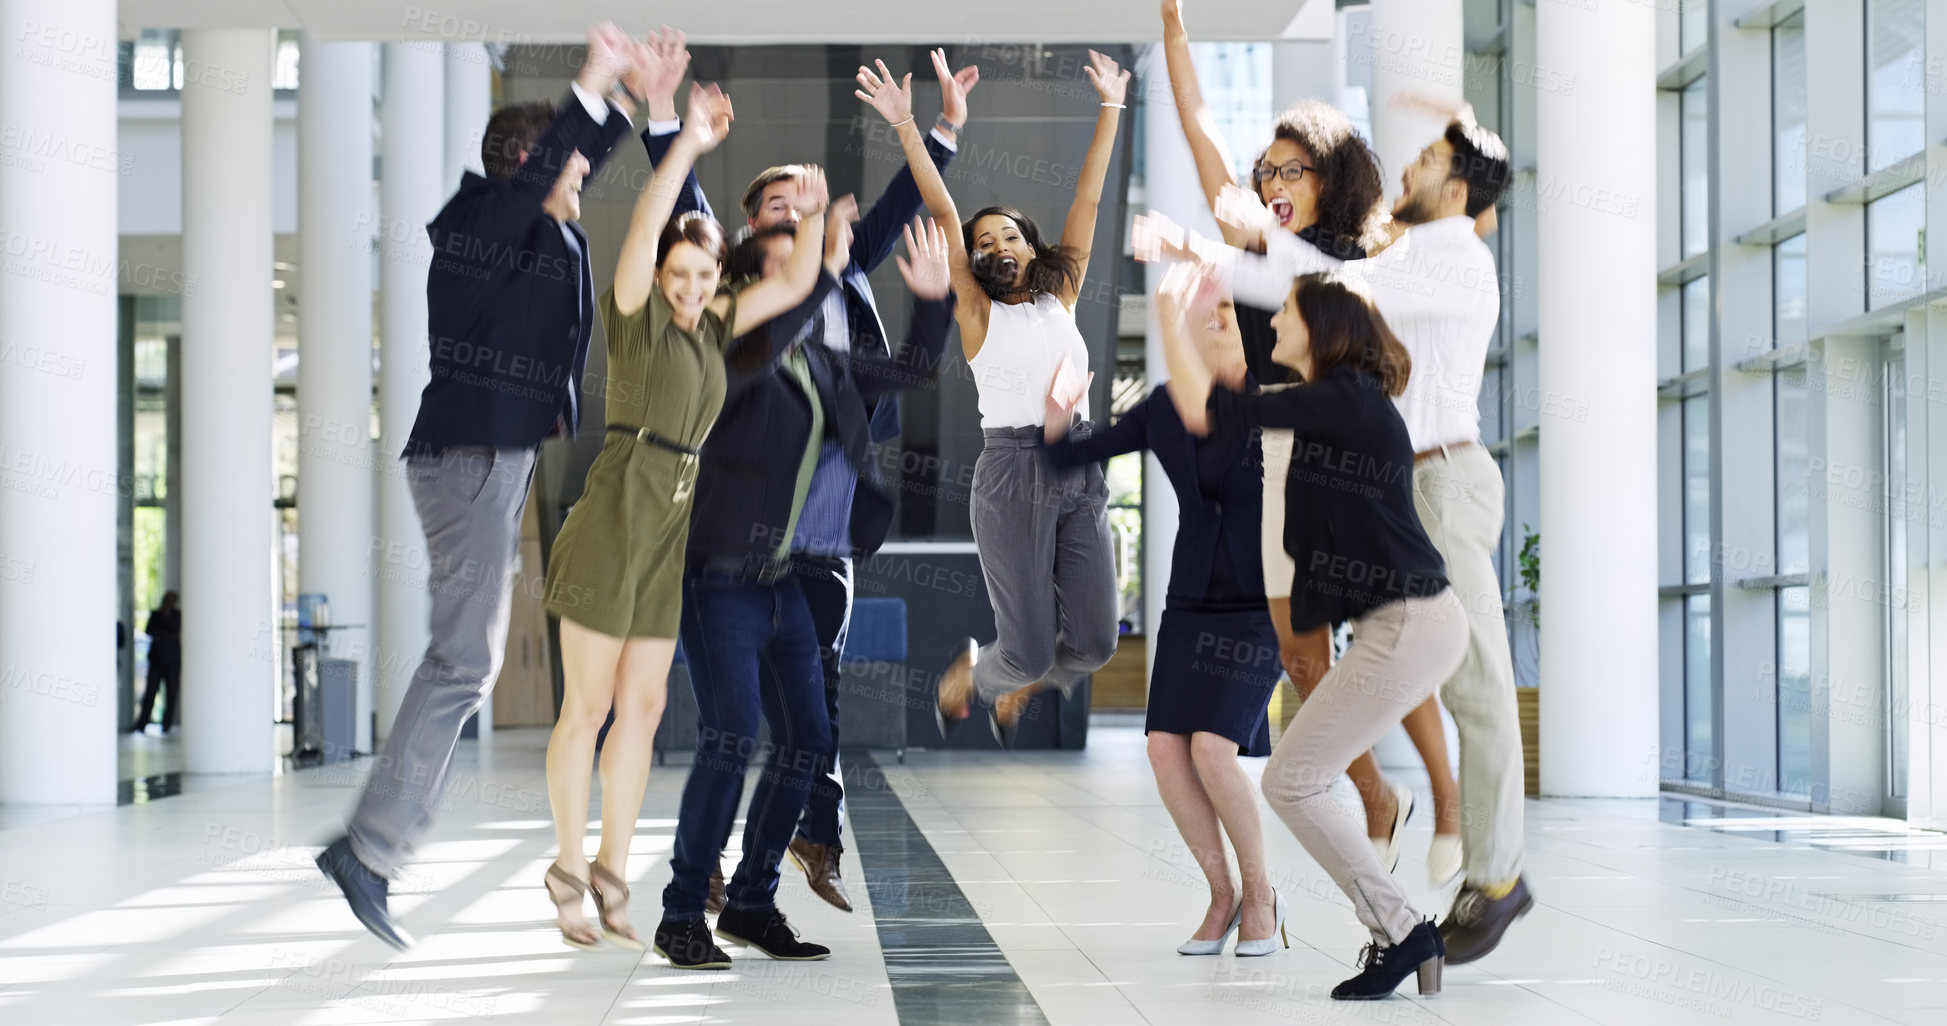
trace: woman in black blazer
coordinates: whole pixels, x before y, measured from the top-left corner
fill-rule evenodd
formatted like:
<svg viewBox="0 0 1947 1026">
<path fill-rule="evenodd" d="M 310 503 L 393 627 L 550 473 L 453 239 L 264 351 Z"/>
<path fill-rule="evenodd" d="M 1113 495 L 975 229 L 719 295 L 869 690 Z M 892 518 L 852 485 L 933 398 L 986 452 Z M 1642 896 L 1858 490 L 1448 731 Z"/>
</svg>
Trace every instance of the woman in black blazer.
<svg viewBox="0 0 1947 1026">
<path fill-rule="evenodd" d="M 1329 792 L 1354 754 L 1369 748 L 1437 689 L 1458 666 L 1468 641 L 1464 611 L 1448 587 L 1443 561 L 1419 523 L 1411 492 L 1414 451 L 1393 400 L 1407 385 L 1411 360 L 1356 279 L 1336 273 L 1299 276 L 1272 324 L 1278 339 L 1271 358 L 1299 372 L 1305 384 L 1275 392 L 1245 392 L 1216 381 L 1187 338 L 1217 305 L 1219 288 L 1214 268 L 1186 263 L 1172 269 L 1157 297 L 1170 375 L 1168 390 L 1189 432 L 1227 438 L 1264 426 L 1294 431 L 1293 457 L 1286 485 L 1285 547 L 1296 563 L 1291 616 L 1295 632 L 1351 621 L 1353 644 L 1315 689 L 1286 730 L 1266 769 L 1261 788 L 1273 808 L 1344 892 L 1373 938 L 1359 959 L 1364 972 L 1333 989 L 1334 999 L 1384 998 L 1417 969 L 1421 994 L 1438 992 L 1445 948 L 1433 922 L 1420 919 L 1363 833 L 1361 816 L 1338 805 Z"/>
<path fill-rule="evenodd" d="M 1065 432 L 1081 394 L 1063 401 L 1050 394 L 1042 458 L 1061 469 L 1145 449 L 1155 454 L 1176 493 L 1180 512 L 1165 610 L 1152 636 L 1155 651 L 1145 728 L 1159 791 L 1190 853 L 1208 879 L 1212 897 L 1202 925 L 1177 951 L 1186 955 L 1218 955 L 1232 931 L 1238 931 L 1237 955 L 1264 955 L 1275 949 L 1276 901 L 1266 866 L 1256 797 L 1237 757 L 1270 755 L 1266 707 L 1279 676 L 1278 639 L 1267 608 L 1260 553 L 1261 455 L 1255 435 L 1200 438 L 1189 433 L 1162 385 L 1111 426 L 1079 439 Z M 1230 301 L 1223 300 L 1190 330 L 1203 359 L 1231 386 L 1243 389 L 1249 380 L 1238 322 Z M 1243 888 L 1232 883 L 1224 844 L 1226 833 L 1236 851 Z"/>
</svg>

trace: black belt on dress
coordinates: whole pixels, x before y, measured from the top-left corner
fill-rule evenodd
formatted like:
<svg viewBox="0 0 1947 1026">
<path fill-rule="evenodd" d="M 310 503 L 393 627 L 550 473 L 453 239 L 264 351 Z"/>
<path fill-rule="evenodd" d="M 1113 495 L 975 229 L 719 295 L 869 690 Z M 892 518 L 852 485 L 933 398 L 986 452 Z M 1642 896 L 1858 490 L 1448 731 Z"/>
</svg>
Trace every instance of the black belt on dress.
<svg viewBox="0 0 1947 1026">
<path fill-rule="evenodd" d="M 700 454 L 699 449 L 684 445 L 648 429 L 616 424 L 611 424 L 606 427 L 607 432 L 629 434 L 635 436 L 638 441 L 672 451 L 680 454 L 694 457 Z"/>
</svg>

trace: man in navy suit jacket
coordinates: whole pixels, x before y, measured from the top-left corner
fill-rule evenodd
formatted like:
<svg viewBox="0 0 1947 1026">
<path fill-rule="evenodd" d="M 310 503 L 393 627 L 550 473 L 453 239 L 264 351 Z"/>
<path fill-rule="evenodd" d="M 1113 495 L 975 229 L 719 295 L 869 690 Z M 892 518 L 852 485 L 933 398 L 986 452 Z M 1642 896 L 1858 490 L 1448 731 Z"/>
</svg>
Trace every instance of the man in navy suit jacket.
<svg viewBox="0 0 1947 1026">
<path fill-rule="evenodd" d="M 629 129 L 627 98 L 608 99 L 639 45 L 606 23 L 591 32 L 587 60 L 560 104 L 516 104 L 494 112 L 482 139 L 483 176 L 469 172 L 428 228 L 434 252 L 427 283 L 431 377 L 403 455 L 408 479 L 427 542 L 432 636 L 346 830 L 317 860 L 368 929 L 397 948 L 411 943 L 387 912 L 387 885 L 429 824 L 463 723 L 478 709 L 499 672 L 509 620 L 513 565 L 536 452 L 544 437 L 572 434 L 578 425 L 577 390 L 596 313 L 585 235 L 577 224 L 580 185 Z"/>
<path fill-rule="evenodd" d="M 790 843 L 789 855 L 805 873 L 812 889 L 836 908 L 852 910 L 840 873 L 843 789 L 837 769 L 840 665 L 852 600 L 852 556 L 866 545 L 875 550 L 885 534 L 881 526 L 872 539 L 853 537 L 855 500 L 884 504 L 889 524 L 890 504 L 869 486 L 861 490 L 860 446 L 848 457 L 846 442 L 835 431 L 827 434 L 791 546 L 793 572 L 809 604 L 820 648 L 831 728 L 831 745 L 818 770 L 797 835 Z M 903 230 L 923 206 L 911 169 L 902 166 L 872 207 L 855 226 L 849 259 L 811 329 L 826 351 L 881 361 L 892 357 L 868 277 L 892 252 Z M 793 179 L 804 172 L 801 164 L 768 168 L 753 180 L 741 198 L 748 228 L 757 234 L 798 218 L 787 198 Z M 953 156 L 966 116 L 966 93 L 978 80 L 978 69 L 971 66 L 942 81 L 943 109 L 927 142 L 928 153 L 942 171 Z M 899 432 L 897 389 L 847 387 L 844 401 L 861 406 L 837 414 L 835 424 L 862 418 L 870 444 L 885 443 Z M 659 162 L 681 128 L 674 97 L 682 75 L 679 63 L 674 79 L 649 84 L 644 141 L 653 162 Z M 711 210 L 693 171 L 685 182 L 675 210 Z M 710 908 L 721 907 L 721 882 L 712 878 Z M 938 368 L 939 349 L 934 348 L 922 378 Z"/>
</svg>

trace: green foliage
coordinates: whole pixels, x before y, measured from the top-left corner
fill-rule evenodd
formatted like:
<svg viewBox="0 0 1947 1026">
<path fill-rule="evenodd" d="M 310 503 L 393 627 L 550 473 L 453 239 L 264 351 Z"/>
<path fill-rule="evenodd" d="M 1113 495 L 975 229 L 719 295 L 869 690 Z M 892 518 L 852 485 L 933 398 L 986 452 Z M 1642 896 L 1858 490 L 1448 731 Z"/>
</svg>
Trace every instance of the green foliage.
<svg viewBox="0 0 1947 1026">
<path fill-rule="evenodd" d="M 1539 582 L 1540 578 L 1539 555 L 1539 534 L 1524 522 L 1523 529 L 1523 542 L 1517 557 L 1520 578 L 1523 586 L 1528 592 L 1532 615 L 1537 628 L 1539 624 Z"/>
</svg>

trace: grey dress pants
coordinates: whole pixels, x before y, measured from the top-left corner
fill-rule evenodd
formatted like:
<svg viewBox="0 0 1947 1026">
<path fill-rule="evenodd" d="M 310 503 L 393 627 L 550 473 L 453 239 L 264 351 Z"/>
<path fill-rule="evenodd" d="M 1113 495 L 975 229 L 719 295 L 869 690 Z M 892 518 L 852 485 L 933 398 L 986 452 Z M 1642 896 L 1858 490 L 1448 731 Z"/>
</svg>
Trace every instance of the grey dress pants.
<svg viewBox="0 0 1947 1026">
<path fill-rule="evenodd" d="M 431 599 L 430 641 L 347 826 L 353 853 L 366 867 L 387 878 L 396 877 L 414 844 L 430 826 L 463 724 L 481 706 L 501 667 L 509 623 L 514 564 L 536 450 L 463 447 L 405 461 L 407 478 L 426 539 Z"/>
<path fill-rule="evenodd" d="M 971 488 L 971 524 L 996 622 L 997 640 L 981 648 L 972 674 L 978 696 L 989 701 L 1018 688 L 1038 681 L 1068 696 L 1080 679 L 1105 665 L 1114 654 L 1118 637 L 1118 598 L 1106 508 L 1107 490 L 1100 464 L 1060 470 L 1049 467 L 1038 452 L 1041 428 L 984 428 L 984 448 L 977 460 Z M 1085 423 L 1076 425 L 1077 435 L 1085 435 L 1090 427 Z"/>
<path fill-rule="evenodd" d="M 1468 624 L 1461 604 L 1450 588 L 1430 597 L 1397 600 L 1370 610 L 1353 621 L 1352 645 L 1305 700 L 1273 751 L 1260 786 L 1270 806 L 1350 900 L 1359 919 L 1381 946 L 1399 943 L 1421 920 L 1368 838 L 1363 810 L 1339 804 L 1330 791 L 1355 756 L 1369 749 L 1453 674 L 1468 646 Z"/>
</svg>

